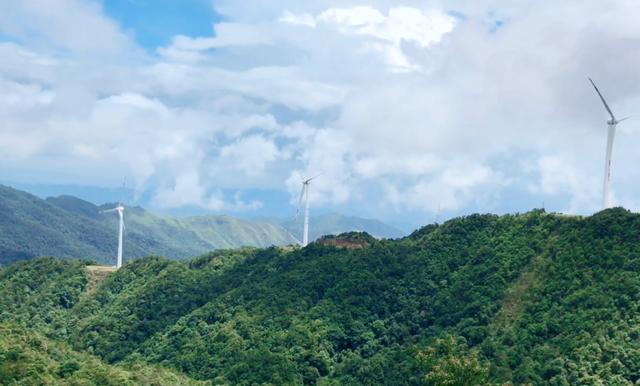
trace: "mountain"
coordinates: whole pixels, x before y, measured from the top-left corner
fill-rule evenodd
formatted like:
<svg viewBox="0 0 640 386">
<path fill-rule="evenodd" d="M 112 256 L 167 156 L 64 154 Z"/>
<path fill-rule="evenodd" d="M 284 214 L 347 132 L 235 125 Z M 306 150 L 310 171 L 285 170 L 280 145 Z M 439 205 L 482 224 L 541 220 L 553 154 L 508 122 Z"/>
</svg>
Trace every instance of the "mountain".
<svg viewBox="0 0 640 386">
<path fill-rule="evenodd" d="M 375 219 L 368 219 L 350 216 L 346 216 L 335 213 L 310 216 L 309 239 L 314 240 L 326 235 L 336 235 L 347 232 L 366 232 L 377 238 L 384 238 L 391 239 L 403 237 L 405 232 Z M 298 216 L 297 220 L 292 218 L 276 220 L 300 241 L 302 238 L 303 216 Z"/>
<path fill-rule="evenodd" d="M 13 342 L 5 326 L 14 326 L 70 348 L 80 362 L 94 358 L 109 366 L 160 366 L 168 372 L 215 384 L 490 385 L 514 384 L 551 385 L 633 385 L 640 380 L 640 216 L 617 207 L 585 218 L 536 212 L 514 215 L 472 215 L 425 227 L 399 240 L 377 240 L 361 232 L 327 238 L 303 248 L 246 249 L 219 251 L 183 262 L 154 257 L 135 260 L 97 283 L 83 261 L 46 258 L 15 263 L 0 270 L 0 339 Z M 0 380 L 32 349 L 28 341 L 18 340 L 10 350 L 0 347 Z M 17 373 L 24 384 L 36 383 L 37 370 Z M 64 351 L 60 363 L 71 353 Z"/>
<path fill-rule="evenodd" d="M 0 264 L 5 264 L 17 260 L 30 258 L 41 255 L 52 254 L 61 257 L 77 257 L 88 256 L 105 261 L 108 257 L 108 253 L 113 249 L 108 246 L 107 240 L 113 240 L 114 232 L 108 229 L 95 218 L 77 216 L 60 207 L 51 204 L 27 193 L 0 185 Z"/>
<path fill-rule="evenodd" d="M 96 205 L 71 196 L 61 196 L 44 200 L 24 192 L 0 185 L 0 266 L 17 260 L 49 255 L 65 258 L 86 258 L 105 263 L 111 263 L 116 253 L 117 217 L 111 213 L 101 215 L 100 210 L 113 208 L 115 204 Z M 152 214 L 139 207 L 128 207 L 125 212 L 126 226 L 126 260 L 152 255 L 159 255 L 179 259 L 204 253 L 216 249 L 249 246 L 262 247 L 295 243 L 295 239 L 281 226 L 265 222 L 244 220 L 223 216 L 209 216 L 185 218 L 174 218 Z"/>
<path fill-rule="evenodd" d="M 73 196 L 64 195 L 43 200 L 28 193 L 0 185 L 0 265 L 7 264 L 13 261 L 47 255 L 65 258 L 88 258 L 104 263 L 111 263 L 116 253 L 117 216 L 112 213 L 102 215 L 100 211 L 113 208 L 115 203 L 98 206 Z M 181 259 L 205 253 L 212 250 L 234 248 L 245 246 L 262 247 L 294 244 L 301 239 L 301 224 L 292 221 L 270 220 L 245 220 L 227 216 L 200 216 L 177 218 L 153 214 L 140 207 L 127 207 L 125 213 L 126 229 L 125 260 L 152 255 Z M 365 231 L 377 237 L 394 238 L 402 236 L 402 232 L 377 220 L 373 220 L 331 214 L 312 217 L 311 240 L 324 235 L 355 231 Z"/>
</svg>

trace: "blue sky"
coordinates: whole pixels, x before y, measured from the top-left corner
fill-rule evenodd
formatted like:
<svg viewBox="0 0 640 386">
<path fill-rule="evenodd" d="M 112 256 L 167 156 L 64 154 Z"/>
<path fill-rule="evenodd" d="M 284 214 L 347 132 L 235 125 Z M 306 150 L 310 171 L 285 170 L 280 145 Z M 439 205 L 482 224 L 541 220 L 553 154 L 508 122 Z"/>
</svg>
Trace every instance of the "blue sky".
<svg viewBox="0 0 640 386">
<path fill-rule="evenodd" d="M 239 1 L 63 0 L 55 7 L 45 7 L 37 0 L 3 3 L 0 12 L 0 181 L 43 195 L 71 193 L 96 202 L 116 200 L 123 177 L 127 176 L 130 203 L 165 213 L 228 213 L 244 217 L 287 216 L 293 213 L 302 177 L 322 173 L 311 188 L 312 210 L 378 218 L 408 230 L 435 220 L 477 212 L 512 213 L 543 206 L 552 211 L 587 214 L 600 210 L 606 114 L 586 77 L 594 77 L 620 117 L 639 112 L 640 29 L 633 15 L 640 13 L 640 3 L 631 0 L 550 2 L 378 0 L 358 1 L 309 0 Z M 616 135 L 612 186 L 614 203 L 637 211 L 640 207 L 638 125 L 633 119 L 621 124 Z"/>
<path fill-rule="evenodd" d="M 168 45 L 174 35 L 184 35 L 193 37 L 210 35 L 213 30 L 213 25 L 221 19 L 215 12 L 211 0 L 108 0 L 102 2 L 105 14 L 118 22 L 122 29 L 131 34 L 137 43 L 152 52 L 156 47 Z"/>
</svg>

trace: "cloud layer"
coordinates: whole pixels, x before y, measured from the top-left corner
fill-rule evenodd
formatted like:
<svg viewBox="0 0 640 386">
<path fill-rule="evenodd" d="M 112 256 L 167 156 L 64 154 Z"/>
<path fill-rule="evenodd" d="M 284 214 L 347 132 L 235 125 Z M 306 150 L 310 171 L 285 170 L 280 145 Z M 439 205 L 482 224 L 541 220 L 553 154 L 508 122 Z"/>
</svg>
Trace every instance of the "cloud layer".
<svg viewBox="0 0 640 386">
<path fill-rule="evenodd" d="M 258 2 L 216 1 L 216 10 L 225 20 L 214 25 L 210 36 L 175 36 L 168 47 L 141 47 L 103 12 L 98 1 L 64 0 L 53 8 L 47 1 L 31 0 L 0 5 L 0 123 L 0 169 L 8 178 L 34 182 L 116 186 L 124 175 L 131 176 L 139 193 L 153 196 L 152 204 L 164 208 L 195 206 L 219 211 L 259 209 L 264 203 L 223 196 L 222 190 L 280 189 L 290 191 L 291 203 L 296 201 L 301 177 L 321 173 L 310 192 L 315 205 L 356 205 L 368 215 L 425 216 L 441 211 L 453 213 L 530 209 L 531 202 L 554 201 L 554 209 L 581 213 L 598 210 L 604 146 L 606 116 L 585 77 L 594 76 L 620 116 L 639 111 L 640 51 L 640 26 L 635 20 L 640 4 L 630 0 L 608 2 L 567 0 L 561 4 L 517 1 L 466 2 L 370 1 L 368 5 L 349 1 L 288 1 Z M 635 150 L 638 123 L 633 120 L 621 124 L 614 152 L 614 195 L 616 202 L 638 210 L 640 153 Z M 522 204 L 505 203 L 505 196 Z"/>
</svg>

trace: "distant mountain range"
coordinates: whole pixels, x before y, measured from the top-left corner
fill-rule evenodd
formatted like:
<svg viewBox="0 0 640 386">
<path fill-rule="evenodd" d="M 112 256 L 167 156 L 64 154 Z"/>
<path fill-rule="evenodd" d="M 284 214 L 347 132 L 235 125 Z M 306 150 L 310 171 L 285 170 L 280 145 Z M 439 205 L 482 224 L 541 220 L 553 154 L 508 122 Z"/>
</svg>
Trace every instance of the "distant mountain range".
<svg viewBox="0 0 640 386">
<path fill-rule="evenodd" d="M 0 185 L 0 265 L 5 265 L 13 261 L 41 256 L 54 256 L 66 258 L 85 258 L 108 264 L 112 264 L 116 251 L 117 216 L 112 213 L 101 215 L 100 210 L 112 208 L 115 204 L 96 205 L 73 196 L 64 196 L 42 199 L 23 191 Z M 156 255 L 179 259 L 195 256 L 217 249 L 224 249 L 248 246 L 261 247 L 294 244 L 301 238 L 300 230 L 301 226 L 292 220 L 247 220 L 226 216 L 200 216 L 177 218 L 153 214 L 140 207 L 127 207 L 125 214 L 126 229 L 125 238 L 125 260 L 152 255 Z M 377 237 L 392 238 L 401 236 L 402 232 L 378 221 L 331 214 L 313 217 L 309 238 L 313 240 L 323 235 L 352 231 L 366 231 Z"/>
<path fill-rule="evenodd" d="M 314 240 L 326 235 L 336 235 L 347 232 L 358 231 L 364 231 L 377 238 L 385 238 L 390 239 L 404 237 L 405 233 L 399 229 L 374 219 L 368 219 L 342 215 L 335 213 L 310 216 L 309 239 Z M 276 219 L 269 221 L 279 223 L 298 239 L 302 239 L 302 230 L 303 220 L 301 216 L 296 219 L 292 218 L 281 220 Z"/>
</svg>

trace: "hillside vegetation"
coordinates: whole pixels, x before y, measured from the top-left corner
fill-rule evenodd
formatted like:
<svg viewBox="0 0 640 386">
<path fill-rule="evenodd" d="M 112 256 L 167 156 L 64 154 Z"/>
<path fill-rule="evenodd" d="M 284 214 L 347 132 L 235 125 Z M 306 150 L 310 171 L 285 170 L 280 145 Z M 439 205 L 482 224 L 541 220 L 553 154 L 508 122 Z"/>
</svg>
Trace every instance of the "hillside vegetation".
<svg viewBox="0 0 640 386">
<path fill-rule="evenodd" d="M 86 262 L 43 259 L 17 263 L 0 270 L 0 324 L 0 340 L 17 341 L 10 336 L 28 331 L 65 347 L 63 357 L 73 356 L 82 369 L 94 360 L 123 372 L 131 366 L 161 366 L 168 376 L 220 384 L 296 384 L 485 385 L 489 384 L 582 385 L 634 385 L 640 378 L 640 216 L 618 208 L 587 217 L 567 217 L 536 211 L 521 215 L 473 215 L 422 228 L 405 238 L 393 241 L 375 239 L 360 233 L 329 239 L 358 248 L 316 242 L 303 249 L 247 249 L 215 252 L 189 261 L 172 261 L 154 256 L 137 260 L 112 273 L 95 289 L 87 293 Z M 10 371 L 21 362 L 0 346 L 0 379 L 8 374 L 27 383 L 37 375 Z M 12 351 L 28 352 L 30 343 L 18 341 Z M 34 358 L 35 363 L 46 362 L 51 358 Z"/>
<path fill-rule="evenodd" d="M 105 386 L 140 385 L 169 386 L 194 385 L 204 385 L 208 383 L 194 381 L 185 376 L 174 373 L 159 366 L 131 363 L 119 366 L 106 365 L 98 359 L 85 353 L 79 353 L 72 350 L 64 343 L 53 341 L 42 336 L 36 332 L 11 324 L 0 324 L 0 381 L 4 384 L 60 384 Z"/>
<path fill-rule="evenodd" d="M 16 261 L 42 256 L 89 259 L 113 266 L 116 254 L 118 217 L 115 213 L 100 214 L 101 210 L 114 208 L 115 204 L 96 205 L 72 196 L 60 196 L 43 200 L 28 193 L 0 185 L 0 266 Z M 174 259 L 184 259 L 203 254 L 213 250 L 237 248 L 247 246 L 256 247 L 283 246 L 297 243 L 301 236 L 293 237 L 302 229 L 302 224 L 278 220 L 245 220 L 223 215 L 215 216 L 200 216 L 177 218 L 153 214 L 139 207 L 128 207 L 125 211 L 125 261 L 151 255 L 156 255 Z M 378 221 L 332 214 L 313 218 L 311 240 L 323 235 L 340 233 L 348 231 L 368 231 L 379 237 L 399 237 L 401 232 Z"/>
<path fill-rule="evenodd" d="M 64 258 L 85 258 L 113 265 L 116 254 L 118 217 L 113 213 L 101 214 L 100 210 L 113 208 L 115 204 L 97 206 L 72 196 L 62 196 L 43 200 L 27 193 L 0 185 L 0 265 L 5 265 L 14 261 L 41 256 L 54 256 Z M 202 254 L 215 249 L 234 248 L 245 246 L 267 247 L 273 245 L 285 245 L 295 243 L 295 239 L 282 226 L 259 221 L 242 220 L 227 216 L 210 216 L 186 218 L 175 218 L 151 214 L 140 207 L 128 207 L 125 213 L 126 228 L 125 239 L 125 260 L 152 255 L 161 255 L 169 258 L 182 259 Z"/>
</svg>

